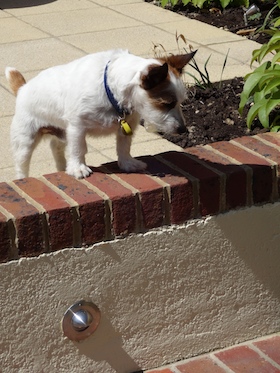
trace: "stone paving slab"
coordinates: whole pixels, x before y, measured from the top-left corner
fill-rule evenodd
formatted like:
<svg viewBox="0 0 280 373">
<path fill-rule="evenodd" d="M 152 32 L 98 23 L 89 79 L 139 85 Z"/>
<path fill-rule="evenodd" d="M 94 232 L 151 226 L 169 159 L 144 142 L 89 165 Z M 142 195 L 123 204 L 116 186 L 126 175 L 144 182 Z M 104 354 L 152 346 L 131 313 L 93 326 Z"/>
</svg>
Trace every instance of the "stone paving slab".
<svg viewBox="0 0 280 373">
<path fill-rule="evenodd" d="M 12 66 L 18 68 L 23 73 L 35 70 L 42 70 L 52 66 L 72 61 L 74 59 L 79 58 L 85 55 L 85 52 L 78 49 L 55 38 L 44 38 L 46 39 L 24 41 L 13 43 L 0 44 L 0 53 L 1 57 L 0 62 L 0 68 L 1 74 L 3 77 L 6 66 Z"/>
<path fill-rule="evenodd" d="M 62 12 L 55 12 L 51 13 L 51 23 L 49 13 L 26 16 L 21 17 L 22 20 L 31 25 L 41 29 L 46 32 L 54 36 L 68 35 L 112 29 L 118 29 L 120 25 L 128 27 L 133 26 L 138 26 L 142 23 L 136 20 L 107 8 L 93 6 L 95 7 Z"/>
<path fill-rule="evenodd" d="M 6 10 L 10 14 L 18 17 L 26 15 L 38 15 L 46 13 L 51 13 L 62 12 L 81 9 L 85 9 L 96 6 L 98 5 L 90 1 L 86 0 L 66 0 L 52 1 L 48 1 L 44 4 L 31 6 L 26 5 L 25 7 L 22 6 L 23 2 L 22 0 L 2 0 L 0 6 Z M 33 3 L 35 4 L 35 0 Z M 28 4 L 28 2 L 25 3 Z"/>
<path fill-rule="evenodd" d="M 0 44 L 17 42 L 18 41 L 24 41 L 37 39 L 41 39 L 47 36 L 45 33 L 39 30 L 20 20 L 13 17 L 8 17 L 1 20 L 1 27 L 0 40 Z"/>
<path fill-rule="evenodd" d="M 87 33 L 81 33 L 67 36 L 63 36 L 59 39 L 68 43 L 89 53 L 115 48 L 120 48 L 127 49 L 132 53 L 146 57 L 154 57 L 153 48 L 154 44 L 160 43 L 162 36 L 162 31 L 157 29 L 150 25 L 139 25 L 135 27 L 124 27 L 120 28 Z M 176 48 L 174 35 L 167 33 L 164 36 L 164 45 L 171 45 Z M 142 38 L 138 38 L 140 34 Z M 94 44 L 92 41 L 94 37 Z"/>
</svg>

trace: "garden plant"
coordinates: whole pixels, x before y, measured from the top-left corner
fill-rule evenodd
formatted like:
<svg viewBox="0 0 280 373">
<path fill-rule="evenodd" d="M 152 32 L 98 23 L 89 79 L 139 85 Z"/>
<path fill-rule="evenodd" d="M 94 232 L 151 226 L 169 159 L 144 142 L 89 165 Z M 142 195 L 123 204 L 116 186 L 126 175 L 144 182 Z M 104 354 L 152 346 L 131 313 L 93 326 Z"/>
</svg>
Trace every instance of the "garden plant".
<svg viewBox="0 0 280 373">
<path fill-rule="evenodd" d="M 194 6 L 194 7 L 203 8 L 210 7 L 221 6 L 223 9 L 229 6 L 243 6 L 247 8 L 249 5 L 249 0 L 218 0 L 214 1 L 208 0 L 160 0 L 160 3 L 163 7 L 168 5 L 173 6 L 181 4 L 185 5 L 190 4 Z"/>
<path fill-rule="evenodd" d="M 241 114 L 248 103 L 251 107 L 247 115 L 247 125 L 250 129 L 255 118 L 258 118 L 263 127 L 275 132 L 280 131 L 280 114 L 279 110 L 280 100 L 280 32 L 279 28 L 280 24 L 280 17 L 277 17 L 268 22 L 267 19 L 263 27 L 263 31 L 270 35 L 270 39 L 268 43 L 264 44 L 258 49 L 253 51 L 251 63 L 252 64 L 256 61 L 261 65 L 252 72 L 245 76 L 245 82 L 240 102 L 239 109 Z M 273 10 L 280 7 L 280 0 L 277 0 L 276 5 L 271 9 Z"/>
</svg>

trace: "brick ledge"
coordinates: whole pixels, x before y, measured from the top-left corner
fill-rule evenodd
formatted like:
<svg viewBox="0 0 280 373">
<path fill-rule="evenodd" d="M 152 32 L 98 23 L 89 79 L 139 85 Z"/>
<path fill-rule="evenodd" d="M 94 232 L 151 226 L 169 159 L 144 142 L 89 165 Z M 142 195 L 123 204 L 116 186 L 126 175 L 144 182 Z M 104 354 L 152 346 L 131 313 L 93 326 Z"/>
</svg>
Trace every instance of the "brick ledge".
<svg viewBox="0 0 280 373">
<path fill-rule="evenodd" d="M 143 174 L 126 174 L 119 171 L 116 163 L 108 163 L 99 168 L 94 168 L 94 173 L 86 180 L 77 180 L 61 172 L 45 175 L 37 179 L 32 177 L 7 183 L 0 183 L 0 261 L 4 262 L 24 256 L 34 256 L 70 247 L 79 247 L 136 233 L 144 232 L 150 229 L 173 224 L 182 224 L 191 219 L 219 213 L 247 206 L 278 201 L 280 192 L 279 170 L 280 164 L 280 134 L 265 133 L 260 135 L 237 138 L 228 142 L 218 142 L 208 145 L 189 148 L 182 152 L 168 152 L 153 156 L 139 157 L 148 164 L 147 172 Z"/>
<path fill-rule="evenodd" d="M 202 355 L 197 357 L 178 362 L 165 367 L 145 371 L 145 373 L 189 373 L 193 372 L 198 373 L 217 373 L 240 372 L 263 372 L 280 373 L 280 357 L 279 353 L 280 343 L 280 335 L 279 333 L 253 340 L 221 350 Z"/>
</svg>

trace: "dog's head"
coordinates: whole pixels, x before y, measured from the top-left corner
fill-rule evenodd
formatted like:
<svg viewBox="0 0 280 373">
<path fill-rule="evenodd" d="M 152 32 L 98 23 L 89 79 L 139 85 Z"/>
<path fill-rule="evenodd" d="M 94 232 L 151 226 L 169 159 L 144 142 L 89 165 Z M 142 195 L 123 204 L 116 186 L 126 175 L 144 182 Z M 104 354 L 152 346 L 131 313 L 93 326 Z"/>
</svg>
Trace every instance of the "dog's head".
<svg viewBox="0 0 280 373">
<path fill-rule="evenodd" d="M 181 108 L 181 104 L 185 97 L 185 86 L 181 79 L 182 71 L 184 67 L 193 57 L 195 52 L 182 55 L 172 55 L 168 57 L 160 59 L 148 65 L 145 70 L 140 73 L 140 84 L 141 92 L 139 92 L 141 99 L 141 104 L 138 100 L 139 107 L 139 114 L 144 120 L 155 125 L 157 131 L 167 133 L 182 133 L 186 131 L 186 128 Z"/>
</svg>

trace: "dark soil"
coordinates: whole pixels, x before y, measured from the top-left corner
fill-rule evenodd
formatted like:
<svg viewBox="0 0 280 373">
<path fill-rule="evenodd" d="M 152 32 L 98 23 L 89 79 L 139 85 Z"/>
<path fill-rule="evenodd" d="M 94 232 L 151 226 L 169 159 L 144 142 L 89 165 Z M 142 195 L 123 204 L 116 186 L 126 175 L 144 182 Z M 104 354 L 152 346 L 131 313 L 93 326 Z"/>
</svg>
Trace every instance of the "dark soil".
<svg viewBox="0 0 280 373">
<path fill-rule="evenodd" d="M 178 135 L 163 135 L 164 138 L 184 148 L 219 141 L 227 141 L 237 137 L 248 135 L 252 135 L 266 131 L 256 119 L 250 131 L 246 125 L 246 115 L 249 109 L 245 110 L 242 117 L 239 113 L 238 109 L 244 82 L 242 76 L 229 81 L 225 81 L 220 84 L 215 84 L 212 88 L 202 89 L 196 86 L 189 88 L 187 100 L 183 104 L 183 111 L 187 125 L 187 130 L 186 134 Z M 268 12 L 273 6 L 273 2 L 269 1 L 263 2 L 254 1 L 261 11 L 261 17 L 256 20 L 248 20 L 248 27 L 244 25 L 244 8 L 231 8 L 223 10 L 214 7 L 202 10 L 189 6 L 177 6 L 171 10 L 180 14 L 215 26 L 236 33 L 244 32 L 244 30 L 259 28 L 262 24 Z M 245 36 L 260 43 L 265 43 L 269 40 L 266 34 L 262 33 L 247 33 L 245 32 Z M 273 17 L 280 15 L 273 12 Z"/>
<path fill-rule="evenodd" d="M 242 36 L 246 36 L 247 38 L 258 42 L 262 44 L 268 42 L 269 36 L 265 33 L 257 31 L 263 24 L 266 16 L 273 6 L 273 2 L 268 1 L 264 2 L 258 1 L 253 2 L 260 10 L 259 17 L 256 19 L 247 18 L 248 22 L 247 27 L 244 22 L 244 13 L 245 9 L 242 7 L 230 8 L 223 10 L 214 7 L 207 9 L 199 9 L 189 6 L 187 7 L 179 6 L 173 10 L 189 18 L 198 20 L 203 22 Z M 280 15 L 278 9 L 273 12 L 272 16 L 273 18 Z"/>
<path fill-rule="evenodd" d="M 209 143 L 223 140 L 227 141 L 237 137 L 257 134 L 265 131 L 261 126 L 258 121 L 255 121 L 253 126 L 250 131 L 246 125 L 246 115 L 248 108 L 244 112 L 242 116 L 238 112 L 240 97 L 243 87 L 243 78 L 236 78 L 232 80 L 222 82 L 221 87 L 218 83 L 212 87 L 204 90 L 195 86 L 189 88 L 187 100 L 183 104 L 183 112 L 187 126 L 187 130 L 186 134 L 176 135 L 163 135 L 164 138 L 184 148 L 199 145 L 204 145 Z"/>
</svg>

